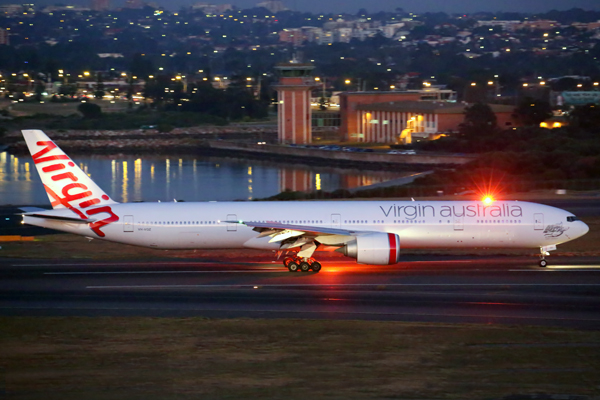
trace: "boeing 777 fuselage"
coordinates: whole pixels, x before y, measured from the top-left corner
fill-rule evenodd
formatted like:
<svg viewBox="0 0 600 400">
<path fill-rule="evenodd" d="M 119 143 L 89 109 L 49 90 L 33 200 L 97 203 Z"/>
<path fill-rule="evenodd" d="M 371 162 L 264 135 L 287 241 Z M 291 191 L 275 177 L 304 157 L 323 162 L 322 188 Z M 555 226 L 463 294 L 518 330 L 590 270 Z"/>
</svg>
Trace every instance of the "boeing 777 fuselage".
<svg viewBox="0 0 600 400">
<path fill-rule="evenodd" d="M 559 244 L 578 238 L 588 231 L 587 225 L 565 210 L 535 203 L 511 201 L 496 201 L 488 204 L 478 201 L 341 201 L 298 202 L 118 203 L 112 200 L 40 130 L 27 130 L 23 133 L 54 210 L 29 210 L 24 215 L 24 223 L 110 241 L 160 249 L 257 249 L 288 252 L 292 255 L 284 258 L 284 265 L 291 271 L 320 271 L 321 265 L 312 256 L 316 250 L 338 251 L 356 259 L 358 263 L 384 265 L 398 263 L 401 249 L 466 248 L 540 248 L 540 266 L 546 266 L 545 256 Z"/>
</svg>

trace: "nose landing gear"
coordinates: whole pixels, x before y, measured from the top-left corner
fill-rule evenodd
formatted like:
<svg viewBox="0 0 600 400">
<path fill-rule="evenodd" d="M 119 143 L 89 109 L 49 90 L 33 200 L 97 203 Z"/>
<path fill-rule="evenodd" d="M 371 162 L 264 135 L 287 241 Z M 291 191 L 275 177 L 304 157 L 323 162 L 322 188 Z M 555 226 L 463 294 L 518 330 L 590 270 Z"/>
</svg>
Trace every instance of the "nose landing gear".
<svg viewBox="0 0 600 400">
<path fill-rule="evenodd" d="M 296 256 L 291 257 L 286 257 L 283 262 L 284 266 L 287 267 L 290 272 L 298 272 L 296 271 L 308 272 L 310 269 L 314 272 L 319 272 L 321 269 L 321 264 L 313 258 L 304 258 Z"/>
<path fill-rule="evenodd" d="M 538 263 L 539 267 L 545 267 L 549 264 L 548 263 L 545 258 L 545 257 L 550 255 L 549 251 L 557 250 L 556 249 L 556 245 L 550 245 L 548 246 L 544 246 L 540 248 L 540 259 Z"/>
</svg>

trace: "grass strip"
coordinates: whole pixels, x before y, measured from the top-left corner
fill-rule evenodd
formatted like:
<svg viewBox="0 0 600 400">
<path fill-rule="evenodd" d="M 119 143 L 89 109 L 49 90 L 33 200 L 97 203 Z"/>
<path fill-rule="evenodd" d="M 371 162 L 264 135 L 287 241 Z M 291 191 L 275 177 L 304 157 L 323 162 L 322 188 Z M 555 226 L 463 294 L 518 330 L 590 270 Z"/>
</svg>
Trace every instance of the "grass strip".
<svg viewBox="0 0 600 400">
<path fill-rule="evenodd" d="M 203 398 L 236 399 L 251 398 L 274 399 L 355 399 L 393 398 L 466 399 L 498 398 L 539 393 L 588 396 L 600 395 L 600 332 L 541 327 L 352 321 L 274 320 L 248 319 L 73 317 L 0 317 L 0 364 L 5 386 L 0 393 L 12 399 L 58 398 L 63 399 L 194 399 Z"/>
</svg>

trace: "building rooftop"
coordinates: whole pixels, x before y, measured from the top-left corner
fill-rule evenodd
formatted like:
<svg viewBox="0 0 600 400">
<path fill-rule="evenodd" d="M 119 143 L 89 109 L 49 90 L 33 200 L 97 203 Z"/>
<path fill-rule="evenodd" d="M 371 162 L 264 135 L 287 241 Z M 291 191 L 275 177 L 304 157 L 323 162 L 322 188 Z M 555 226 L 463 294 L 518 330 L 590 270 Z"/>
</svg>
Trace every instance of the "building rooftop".
<svg viewBox="0 0 600 400">
<path fill-rule="evenodd" d="M 389 102 L 365 104 L 356 105 L 358 110 L 369 111 L 383 111 L 406 112 L 430 113 L 441 114 L 460 114 L 464 113 L 465 109 L 472 105 L 467 103 L 462 103 L 438 101 L 396 101 L 394 102 Z M 513 112 L 515 107 L 510 105 L 490 104 L 489 105 L 494 112 Z"/>
</svg>

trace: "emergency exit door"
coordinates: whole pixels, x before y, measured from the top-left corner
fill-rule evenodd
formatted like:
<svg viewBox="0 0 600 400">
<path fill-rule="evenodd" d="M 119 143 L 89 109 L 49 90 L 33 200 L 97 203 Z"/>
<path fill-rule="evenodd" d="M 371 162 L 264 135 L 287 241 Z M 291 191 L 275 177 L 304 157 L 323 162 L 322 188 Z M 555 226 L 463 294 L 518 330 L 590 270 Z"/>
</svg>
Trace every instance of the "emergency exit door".
<svg viewBox="0 0 600 400">
<path fill-rule="evenodd" d="M 337 228 L 341 227 L 341 215 L 339 214 L 331 214 L 331 226 L 333 227 L 337 227 Z"/>
</svg>

